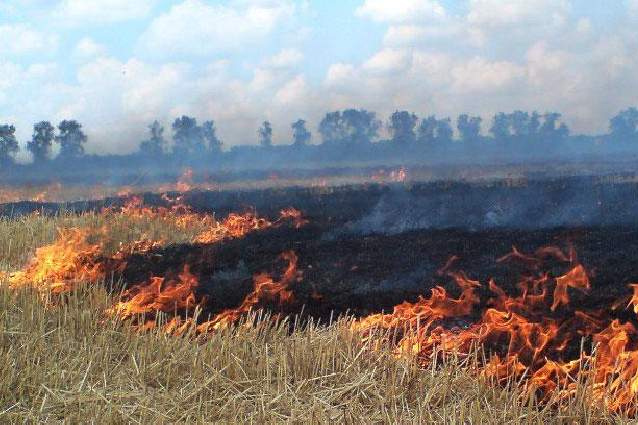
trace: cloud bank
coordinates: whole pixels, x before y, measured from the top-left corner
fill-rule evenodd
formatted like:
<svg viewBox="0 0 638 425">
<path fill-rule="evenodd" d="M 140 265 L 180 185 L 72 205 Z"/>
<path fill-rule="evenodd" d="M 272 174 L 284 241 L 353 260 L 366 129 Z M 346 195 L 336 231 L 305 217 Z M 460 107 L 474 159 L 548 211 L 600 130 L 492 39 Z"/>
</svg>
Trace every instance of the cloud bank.
<svg viewBox="0 0 638 425">
<path fill-rule="evenodd" d="M 624 107 L 635 104 L 638 97 L 638 36 L 632 26 L 638 23 L 638 2 L 631 0 L 617 3 L 613 12 L 603 15 L 597 9 L 572 0 L 472 0 L 442 3 L 435 0 L 362 0 L 344 16 L 334 16 L 335 22 L 317 21 L 330 5 L 288 0 L 173 1 L 165 7 L 153 0 L 131 2 L 119 0 L 40 2 L 32 0 L 22 8 L 12 7 L 13 0 L 3 5 L 8 20 L 0 23 L 0 41 L 7 45 L 5 58 L 0 60 L 0 121 L 15 122 L 23 144 L 30 135 L 32 122 L 73 117 L 83 122 L 90 138 L 89 152 L 129 152 L 135 150 L 149 122 L 156 118 L 168 125 L 176 115 L 189 114 L 201 119 L 215 119 L 225 145 L 256 143 L 256 129 L 265 118 L 273 123 L 275 142 L 290 142 L 290 122 L 303 117 L 313 128 L 327 110 L 361 106 L 386 116 L 396 109 L 409 109 L 422 116 L 432 114 L 455 116 L 468 111 L 489 118 L 494 112 L 518 109 L 560 111 L 575 132 L 605 132 L 608 118 Z M 372 52 L 360 60 L 349 60 L 330 52 L 351 49 L 355 58 L 362 46 L 349 39 L 349 25 L 361 25 L 378 34 L 367 39 Z M 312 40 L 318 25 L 334 25 L 334 40 Z M 104 28 L 116 34 L 120 25 L 126 25 L 126 43 L 103 36 Z M 54 24 L 42 24 L 44 17 L 56 17 Z"/>
</svg>

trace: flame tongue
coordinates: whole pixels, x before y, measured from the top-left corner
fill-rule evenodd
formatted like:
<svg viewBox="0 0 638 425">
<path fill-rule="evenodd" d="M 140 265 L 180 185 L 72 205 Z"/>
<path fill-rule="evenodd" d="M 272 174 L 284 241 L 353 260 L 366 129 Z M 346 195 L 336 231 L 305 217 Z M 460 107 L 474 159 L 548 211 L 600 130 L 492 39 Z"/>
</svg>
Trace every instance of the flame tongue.
<svg viewBox="0 0 638 425">
<path fill-rule="evenodd" d="M 90 236 L 96 236 L 105 241 L 113 223 L 110 218 L 124 217 L 129 220 L 156 220 L 179 229 L 185 229 L 195 226 L 204 226 L 205 230 L 194 237 L 193 242 L 210 244 L 233 238 L 241 238 L 250 233 L 276 227 L 288 222 L 298 229 L 307 223 L 300 211 L 290 208 L 282 210 L 278 219 L 274 222 L 250 212 L 242 214 L 231 213 L 221 221 L 217 221 L 212 215 L 195 213 L 186 205 L 175 203 L 169 207 L 146 207 L 142 198 L 137 196 L 130 196 L 126 204 L 118 208 L 109 207 L 102 210 L 101 214 L 107 223 L 98 229 L 82 228 L 73 228 L 60 231 L 58 237 L 52 244 L 38 248 L 33 259 L 23 270 L 10 274 L 9 282 L 12 287 L 33 286 L 41 290 L 58 293 L 70 291 L 78 282 L 94 282 L 102 280 L 110 273 L 121 271 L 126 265 L 128 257 L 133 254 L 147 252 L 165 245 L 165 241 L 146 238 L 126 243 L 120 243 L 119 249 L 112 255 L 106 254 L 102 243 L 88 243 Z M 161 283 L 155 282 L 155 286 L 162 286 L 165 278 L 159 277 Z"/>
<path fill-rule="evenodd" d="M 415 356 L 424 367 L 445 353 L 470 356 L 475 348 L 481 347 L 487 357 L 479 366 L 478 372 L 483 376 L 505 382 L 525 377 L 525 384 L 529 392 L 539 392 L 543 400 L 565 400 L 575 395 L 579 376 L 590 381 L 594 397 L 613 410 L 620 410 L 632 414 L 638 394 L 638 332 L 632 323 L 624 323 L 610 317 L 609 311 L 582 312 L 570 305 L 569 291 L 586 292 L 590 290 L 590 281 L 584 266 L 574 263 L 576 257 L 572 251 L 568 256 L 556 247 L 539 249 L 534 255 L 524 254 L 514 248 L 512 253 L 500 258 L 498 262 L 515 261 L 522 264 L 534 273 L 523 278 L 518 284 L 519 296 L 509 296 L 493 279 L 489 281 L 488 288 L 491 293 L 488 303 L 491 307 L 484 310 L 477 321 L 466 326 L 447 328 L 443 325 L 449 318 L 464 318 L 470 323 L 482 304 L 475 293 L 480 283 L 468 279 L 464 274 L 447 272 L 461 289 L 461 295 L 457 298 L 450 297 L 442 287 L 435 287 L 428 299 L 421 298 L 415 303 L 403 303 L 395 307 L 392 314 L 377 314 L 359 319 L 352 326 L 354 330 L 362 332 L 365 338 L 383 337 L 389 333 L 377 332 L 378 329 L 392 330 L 400 339 L 384 340 L 393 345 L 397 356 Z M 572 264 L 567 273 L 554 278 L 540 270 L 546 258 Z M 580 341 L 584 336 L 597 345 L 593 354 L 579 353 Z M 638 313 L 638 284 L 632 284 L 633 294 L 629 305 Z M 449 269 L 454 260 L 450 260 L 441 271 Z"/>
<path fill-rule="evenodd" d="M 276 281 L 268 274 L 264 273 L 260 273 L 254 276 L 254 288 L 252 292 L 247 295 L 239 307 L 226 310 L 218 314 L 212 319 L 202 324 L 198 328 L 198 332 L 205 332 L 213 330 L 226 328 L 239 320 L 242 316 L 256 308 L 266 303 L 276 303 L 280 305 L 287 304 L 293 301 L 294 297 L 289 287 L 300 279 L 301 275 L 297 268 L 297 255 L 292 251 L 282 253 L 281 258 L 288 261 L 288 265 L 280 281 Z"/>
<path fill-rule="evenodd" d="M 207 298 L 198 296 L 196 292 L 199 285 L 199 279 L 191 273 L 187 265 L 176 280 L 166 280 L 160 277 L 155 277 L 145 284 L 135 286 L 123 294 L 121 301 L 106 312 L 124 319 L 141 314 L 152 316 L 147 318 L 143 328 L 147 329 L 155 327 L 155 317 L 158 312 L 169 313 L 187 312 L 197 307 L 205 308 Z M 197 326 L 197 332 L 203 333 L 231 326 L 247 313 L 257 308 L 270 304 L 284 305 L 292 302 L 294 298 L 290 286 L 300 279 L 300 274 L 297 269 L 297 255 L 291 251 L 282 254 L 281 258 L 289 263 L 281 279 L 277 280 L 267 273 L 259 273 L 254 276 L 254 288 L 237 308 L 228 309 L 221 312 Z M 165 328 L 166 332 L 180 334 L 187 327 L 193 324 L 192 321 L 184 321 L 177 315 Z"/>
<path fill-rule="evenodd" d="M 24 270 L 11 274 L 9 282 L 12 287 L 31 285 L 56 292 L 62 292 L 70 290 L 73 283 L 82 280 L 88 280 L 92 281 L 101 279 L 104 274 L 103 265 L 96 260 L 101 251 L 101 246 L 97 244 L 91 244 L 87 242 L 88 232 L 78 229 L 69 229 L 60 232 L 57 241 L 51 245 L 45 246 L 37 249 L 35 257 Z"/>
<path fill-rule="evenodd" d="M 196 301 L 195 290 L 199 283 L 197 278 L 191 273 L 188 266 L 184 266 L 182 273 L 180 273 L 177 280 L 167 280 L 163 277 L 153 277 L 148 284 L 135 286 L 125 292 L 122 296 L 122 300 L 107 312 L 118 315 L 123 318 L 128 318 L 134 315 L 139 314 L 155 313 L 159 311 L 168 313 L 174 311 L 194 308 L 198 304 Z"/>
</svg>

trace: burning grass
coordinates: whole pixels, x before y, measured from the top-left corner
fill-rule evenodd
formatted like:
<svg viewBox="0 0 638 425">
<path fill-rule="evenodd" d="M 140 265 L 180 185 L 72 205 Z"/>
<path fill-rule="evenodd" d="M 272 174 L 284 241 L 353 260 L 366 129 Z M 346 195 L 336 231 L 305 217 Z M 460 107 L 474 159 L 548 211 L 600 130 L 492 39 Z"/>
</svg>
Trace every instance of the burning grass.
<svg viewBox="0 0 638 425">
<path fill-rule="evenodd" d="M 533 404 L 512 381 L 509 388 L 494 385 L 469 373 L 479 357 L 461 358 L 451 356 L 424 370 L 414 360 L 398 359 L 388 350 L 372 349 L 372 342 L 351 331 L 352 319 L 339 319 L 328 326 L 272 321 L 269 317 L 250 314 L 234 327 L 222 329 L 199 341 L 169 336 L 158 330 L 141 334 L 121 320 L 105 317 L 103 313 L 114 301 L 103 287 L 78 286 L 58 300 L 59 308 L 45 308 L 39 293 L 27 288 L 15 291 L 0 287 L 0 361 L 6 366 L 0 369 L 0 419 L 4 422 L 133 423 L 219 422 L 296 423 L 324 423 L 332 421 L 347 423 L 553 423 L 557 422 L 600 423 L 618 419 L 594 408 L 584 389 L 560 411 Z"/>
<path fill-rule="evenodd" d="M 38 215 L 0 222 L 7 273 L 1 274 L 2 352 L 14 375 L 4 377 L 0 393 L 4 414 L 13 421 L 68 420 L 72 422 L 108 419 L 112 422 L 255 421 L 437 422 L 453 417 L 460 422 L 542 423 L 573 420 L 599 422 L 635 415 L 638 374 L 638 333 L 624 306 L 638 308 L 637 284 L 627 288 L 629 296 L 617 304 L 588 310 L 572 302 L 572 296 L 592 290 L 590 276 L 573 251 L 547 246 L 530 255 L 515 249 L 497 262 L 516 265 L 522 279 L 503 290 L 495 280 L 482 283 L 456 269 L 456 256 L 438 270 L 439 278 L 450 277 L 459 288 L 434 287 L 429 296 L 397 305 L 392 313 L 378 313 L 356 318 L 344 317 L 320 326 L 302 308 L 308 298 L 297 299 L 297 289 L 310 267 L 300 267 L 300 257 L 292 250 L 284 251 L 271 268 L 253 274 L 251 290 L 236 305 L 219 308 L 202 289 L 202 265 L 180 256 L 181 268 L 140 281 L 130 281 L 121 293 L 106 290 L 114 286 L 97 284 L 119 279 L 133 257 L 149 261 L 172 243 L 202 244 L 209 247 L 287 226 L 291 236 L 309 223 L 297 209 L 286 208 L 276 217 L 259 217 L 254 211 L 220 218 L 195 212 L 173 199 L 169 207 L 149 207 L 133 196 L 125 206 L 94 213 L 45 218 Z M 34 254 L 21 270 L 15 271 L 25 251 Z M 211 261 L 204 248 L 199 263 Z M 324 294 L 312 292 L 310 297 L 320 301 Z"/>
</svg>

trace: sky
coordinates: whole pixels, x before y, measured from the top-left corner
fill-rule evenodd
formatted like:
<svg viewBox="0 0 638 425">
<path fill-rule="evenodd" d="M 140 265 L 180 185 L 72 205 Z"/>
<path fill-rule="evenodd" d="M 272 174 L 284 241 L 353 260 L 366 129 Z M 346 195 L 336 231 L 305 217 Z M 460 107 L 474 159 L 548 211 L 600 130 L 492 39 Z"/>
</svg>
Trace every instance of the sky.
<svg viewBox="0 0 638 425">
<path fill-rule="evenodd" d="M 487 121 L 497 111 L 527 110 L 560 111 L 573 132 L 593 134 L 606 132 L 609 118 L 623 108 L 638 105 L 638 0 L 224 0 L 0 0 L 0 123 L 13 123 L 23 147 L 30 137 L 34 121 L 76 119 L 82 123 L 89 138 L 86 151 L 98 153 L 126 153 L 135 151 L 155 118 L 168 127 L 174 118 L 186 113 L 201 121 L 214 119 L 225 146 L 257 143 L 257 128 L 264 119 L 272 122 L 275 143 L 290 143 L 290 123 L 299 118 L 306 119 L 312 132 L 326 111 L 355 107 L 376 111 L 384 120 L 396 109 L 407 109 L 420 115 L 456 116 L 462 112 L 483 116 Z"/>
</svg>

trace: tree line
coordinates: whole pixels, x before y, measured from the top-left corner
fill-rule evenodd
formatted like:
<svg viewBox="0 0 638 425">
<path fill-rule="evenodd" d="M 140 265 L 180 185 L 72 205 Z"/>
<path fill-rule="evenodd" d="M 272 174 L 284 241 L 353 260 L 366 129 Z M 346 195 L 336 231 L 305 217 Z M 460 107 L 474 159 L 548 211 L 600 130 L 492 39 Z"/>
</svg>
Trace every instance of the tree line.
<svg viewBox="0 0 638 425">
<path fill-rule="evenodd" d="M 355 147 L 378 141 L 381 129 L 385 126 L 389 135 L 387 142 L 399 147 L 433 145 L 441 146 L 456 139 L 451 118 L 438 118 L 434 115 L 421 118 L 409 111 L 395 111 L 384 124 L 375 113 L 364 109 L 346 109 L 341 111 L 328 112 L 319 123 L 317 129 L 321 144 L 328 147 L 334 146 Z M 507 142 L 518 140 L 559 142 L 568 138 L 571 132 L 559 113 L 551 112 L 546 113 L 516 111 L 509 113 L 498 112 L 493 117 L 485 136 L 482 117 L 465 114 L 458 116 L 455 123 L 459 141 L 469 143 L 487 141 Z M 138 155 L 148 157 L 157 157 L 171 155 L 184 158 L 206 155 L 221 155 L 223 144 L 218 136 L 215 122 L 211 120 L 199 124 L 195 118 L 184 115 L 174 120 L 171 126 L 172 134 L 170 147 L 163 126 L 156 120 L 148 128 L 148 138 L 140 142 Z M 76 159 L 85 155 L 84 147 L 88 138 L 77 120 L 62 120 L 56 128 L 48 120 L 34 124 L 32 137 L 26 146 L 36 164 L 52 159 L 53 143 L 59 144 L 58 158 L 65 160 Z M 620 112 L 609 120 L 609 136 L 615 140 L 638 141 L 638 109 L 631 107 Z M 0 164 L 12 163 L 19 150 L 14 125 L 0 125 Z M 305 120 L 299 119 L 291 124 L 291 146 L 301 148 L 311 143 L 312 137 Z M 257 131 L 257 142 L 263 149 L 270 149 L 273 145 L 273 130 L 270 121 L 264 121 Z"/>
</svg>

